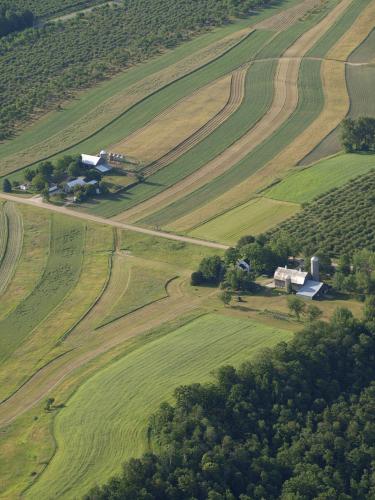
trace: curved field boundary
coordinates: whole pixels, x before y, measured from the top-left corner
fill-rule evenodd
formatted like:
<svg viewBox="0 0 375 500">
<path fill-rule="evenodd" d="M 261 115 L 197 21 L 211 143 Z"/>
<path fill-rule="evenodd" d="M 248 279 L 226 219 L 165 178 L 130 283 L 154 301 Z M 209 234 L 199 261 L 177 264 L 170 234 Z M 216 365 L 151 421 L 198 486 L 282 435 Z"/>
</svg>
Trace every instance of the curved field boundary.
<svg viewBox="0 0 375 500">
<path fill-rule="evenodd" d="M 221 40 L 215 50 L 210 46 L 180 61 L 169 67 L 149 76 L 126 89 L 123 94 L 119 93 L 109 98 L 94 109 L 65 129 L 25 150 L 0 160 L 0 172 L 3 176 L 10 171 L 15 172 L 56 155 L 66 152 L 95 136 L 117 121 L 134 108 L 162 90 L 168 88 L 186 77 L 206 68 L 228 54 L 239 46 L 254 33 L 254 29 L 247 29 Z M 22 166 L 16 169 L 9 167 L 15 163 Z M 102 116 L 109 116 L 103 124 Z M 80 136 L 79 140 L 71 140 L 71 137 L 76 137 Z M 99 116 L 101 123 L 96 123 Z"/>
<path fill-rule="evenodd" d="M 229 170 L 242 160 L 266 139 L 272 135 L 294 112 L 298 103 L 298 76 L 302 58 L 309 49 L 324 33 L 336 19 L 340 17 L 352 0 L 345 0 L 335 8 L 319 23 L 305 33 L 284 53 L 284 57 L 279 60 L 277 74 L 274 82 L 275 88 L 274 100 L 270 108 L 264 117 L 244 136 L 222 154 L 196 172 L 157 195 L 147 202 L 155 207 L 165 207 L 179 198 L 182 194 L 191 193 Z"/>
<path fill-rule="evenodd" d="M 8 236 L 8 222 L 7 217 L 5 213 L 4 207 L 4 203 L 0 203 L 0 266 L 6 251 Z"/>
<path fill-rule="evenodd" d="M 284 57 L 279 60 L 277 71 L 274 81 L 274 99 L 267 113 L 255 125 L 252 129 L 243 136 L 228 149 L 198 170 L 149 199 L 141 203 L 131 211 L 125 212 L 120 216 L 124 218 L 131 214 L 133 220 L 134 213 L 152 212 L 157 208 L 166 207 L 179 198 L 195 190 L 211 181 L 230 169 L 244 158 L 267 138 L 271 136 L 291 115 L 296 108 L 298 101 L 298 77 L 301 60 L 311 45 L 315 43 L 350 4 L 351 0 L 345 0 L 336 7 L 321 21 L 305 33 L 284 53 Z"/>
<path fill-rule="evenodd" d="M 248 66 L 247 66 L 233 73 L 231 81 L 231 85 L 230 96 L 225 107 L 203 126 L 188 138 L 182 142 L 162 157 L 143 169 L 142 172 L 148 177 L 173 162 L 211 134 L 217 128 L 225 122 L 241 105 L 245 94 L 245 83 Z"/>
<path fill-rule="evenodd" d="M 305 0 L 293 7 L 255 25 L 255 29 L 261 29 L 277 31 L 283 31 L 295 24 L 306 14 L 312 9 L 321 5 L 321 0 Z"/>
<path fill-rule="evenodd" d="M 5 292 L 14 274 L 22 250 L 23 240 L 23 227 L 22 218 L 14 203 L 10 202 L 5 204 L 4 211 L 4 215 L 6 219 L 7 231 L 7 236 L 5 253 L 0 263 L 0 296 Z"/>
<path fill-rule="evenodd" d="M 348 59 L 352 63 L 375 63 L 375 29 L 373 29 L 366 39 L 362 43 L 362 44 L 353 51 Z"/>
<path fill-rule="evenodd" d="M 85 226 L 82 222 L 55 215 L 53 219 L 50 246 L 50 251 L 46 267 L 40 280 L 32 292 L 7 316 L 0 323 L 0 357 L 2 361 L 8 358 L 43 320 L 52 312 L 74 286 L 80 274 L 85 232 Z"/>
<path fill-rule="evenodd" d="M 104 482 L 108 477 L 121 470 L 121 460 L 140 455 L 147 447 L 147 419 L 163 400 L 170 399 L 176 386 L 201 380 L 208 381 L 213 370 L 224 363 L 239 364 L 245 359 L 254 356 L 259 349 L 271 346 L 281 340 L 288 340 L 292 334 L 251 320 L 220 315 L 208 314 L 190 322 L 159 338 L 154 339 L 101 370 L 76 391 L 66 407 L 56 416 L 54 428 L 58 445 L 55 455 L 39 479 L 26 494 L 26 498 L 45 498 L 49 496 L 62 499 L 80 498 L 94 484 Z M 111 422 L 110 430 L 107 422 Z"/>
<path fill-rule="evenodd" d="M 230 97 L 232 75 L 229 73 L 204 85 L 175 102 L 142 127 L 137 130 L 129 136 L 127 136 L 114 145 L 109 146 L 109 150 L 124 154 L 128 157 L 137 158 L 146 167 L 165 155 L 179 144 L 187 139 L 214 117 L 224 108 Z"/>
<path fill-rule="evenodd" d="M 323 77 L 325 85 L 326 103 L 324 110 L 315 123 L 298 140 L 295 146 L 291 145 L 297 152 L 300 147 L 302 152 L 297 158 L 295 154 L 288 165 L 294 165 L 298 163 L 302 165 L 307 165 L 339 150 L 340 146 L 333 137 L 329 137 L 351 110 L 348 88 L 348 72 L 362 67 L 340 65 L 340 61 L 346 62 L 355 49 L 360 46 L 373 30 L 375 23 L 375 2 L 371 2 L 357 18 L 352 26 L 327 54 L 327 59 L 323 64 Z M 367 66 L 362 66 L 365 71 Z M 326 139 L 327 145 L 323 144 Z"/>
</svg>

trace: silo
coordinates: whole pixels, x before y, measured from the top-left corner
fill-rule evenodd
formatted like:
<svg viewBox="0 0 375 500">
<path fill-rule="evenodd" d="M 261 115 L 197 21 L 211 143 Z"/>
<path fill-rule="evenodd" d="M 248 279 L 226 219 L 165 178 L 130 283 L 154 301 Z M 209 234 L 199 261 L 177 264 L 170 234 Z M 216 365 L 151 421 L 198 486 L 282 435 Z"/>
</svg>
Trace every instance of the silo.
<svg viewBox="0 0 375 500">
<path fill-rule="evenodd" d="M 311 274 L 314 281 L 319 281 L 319 261 L 318 257 L 314 256 L 311 259 Z"/>
</svg>

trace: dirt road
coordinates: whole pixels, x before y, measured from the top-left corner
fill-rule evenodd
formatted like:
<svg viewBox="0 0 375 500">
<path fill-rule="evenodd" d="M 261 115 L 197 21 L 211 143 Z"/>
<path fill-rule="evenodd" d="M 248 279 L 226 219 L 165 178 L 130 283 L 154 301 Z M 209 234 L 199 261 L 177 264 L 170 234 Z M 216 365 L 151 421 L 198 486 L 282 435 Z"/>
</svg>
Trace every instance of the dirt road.
<svg viewBox="0 0 375 500">
<path fill-rule="evenodd" d="M 24 198 L 3 193 L 0 193 L 0 198 L 31 206 L 43 208 L 69 216 L 97 223 L 144 234 L 150 236 L 158 237 L 206 247 L 226 250 L 229 246 L 216 243 L 197 239 L 178 235 L 161 231 L 148 229 L 114 220 L 96 216 L 83 212 L 79 212 L 68 208 L 45 203 L 39 198 Z"/>
</svg>

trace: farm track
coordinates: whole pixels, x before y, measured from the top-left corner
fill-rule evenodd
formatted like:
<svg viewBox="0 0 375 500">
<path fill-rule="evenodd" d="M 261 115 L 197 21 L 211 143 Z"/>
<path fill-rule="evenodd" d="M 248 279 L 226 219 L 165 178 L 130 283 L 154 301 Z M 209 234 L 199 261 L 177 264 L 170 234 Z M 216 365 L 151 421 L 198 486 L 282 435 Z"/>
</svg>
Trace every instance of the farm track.
<svg viewBox="0 0 375 500">
<path fill-rule="evenodd" d="M 5 217 L 7 229 L 7 237 L 5 251 L 4 255 L 0 263 L 0 295 L 4 293 L 13 275 L 22 250 L 23 238 L 23 229 L 22 218 L 16 208 L 15 203 L 5 203 L 3 218 Z"/>
<path fill-rule="evenodd" d="M 159 210 L 180 198 L 206 184 L 231 168 L 245 157 L 267 138 L 271 136 L 292 114 L 298 105 L 298 79 L 301 60 L 310 49 L 339 18 L 350 4 L 352 0 L 344 0 L 333 9 L 323 20 L 306 32 L 289 48 L 285 52 L 279 60 L 274 83 L 275 89 L 273 101 L 267 113 L 256 123 L 254 127 L 229 148 L 200 169 L 153 197 L 116 216 L 114 219 L 119 221 L 132 220 L 140 220 L 154 210 Z"/>
<path fill-rule="evenodd" d="M 223 109 L 197 131 L 166 154 L 159 159 L 142 169 L 145 176 L 150 176 L 171 163 L 177 159 L 207 137 L 217 128 L 229 118 L 240 106 L 243 100 L 245 92 L 245 81 L 249 65 L 245 65 L 244 67 L 236 71 L 232 74 L 230 96 L 227 103 Z"/>
<path fill-rule="evenodd" d="M 0 265 L 1 267 L 1 263 L 6 251 L 8 236 L 8 221 L 5 212 L 4 208 L 4 204 L 0 204 Z"/>
<path fill-rule="evenodd" d="M 178 235 L 162 231 L 153 230 L 130 224 L 123 223 L 115 220 L 96 216 L 83 212 L 76 211 L 71 209 L 42 202 L 42 200 L 38 198 L 20 198 L 16 196 L 3 193 L 0 192 L 0 198 L 31 206 L 42 208 L 72 217 L 97 223 L 119 228 L 151 236 L 163 238 L 206 247 L 226 250 L 228 246 L 213 242 Z"/>
<path fill-rule="evenodd" d="M 170 281 L 167 291 L 168 296 L 123 317 L 95 331 L 88 331 L 86 339 L 90 344 L 89 348 L 86 344 L 77 346 L 69 342 L 66 354 L 56 358 L 38 371 L 8 399 L 0 403 L 0 428 L 9 424 L 19 416 L 31 408 L 41 400 L 70 374 L 95 358 L 118 346 L 128 339 L 156 328 L 199 307 L 201 300 L 189 296 L 189 300 L 184 300 L 184 294 L 180 279 Z M 75 338 L 73 333 L 69 341 Z"/>
</svg>

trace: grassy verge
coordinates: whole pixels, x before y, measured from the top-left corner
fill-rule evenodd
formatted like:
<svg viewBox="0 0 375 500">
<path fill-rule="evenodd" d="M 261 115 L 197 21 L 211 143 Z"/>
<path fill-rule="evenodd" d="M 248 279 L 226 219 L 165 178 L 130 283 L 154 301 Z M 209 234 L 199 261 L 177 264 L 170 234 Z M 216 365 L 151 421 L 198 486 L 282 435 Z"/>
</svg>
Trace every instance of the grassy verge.
<svg viewBox="0 0 375 500">
<path fill-rule="evenodd" d="M 55 433 L 58 444 L 57 452 L 41 478 L 28 492 L 27 498 L 42 498 L 49 495 L 67 498 L 84 494 L 93 484 L 102 482 L 119 469 L 123 460 L 140 454 L 147 446 L 147 419 L 160 402 L 172 396 L 173 388 L 181 384 L 208 380 L 212 370 L 226 363 L 237 364 L 253 355 L 260 349 L 290 337 L 288 332 L 267 327 L 249 320 L 243 320 L 217 315 L 206 315 L 134 351 L 96 375 L 80 388 L 55 420 Z M 111 422 L 110 430 L 107 422 Z"/>
</svg>

